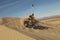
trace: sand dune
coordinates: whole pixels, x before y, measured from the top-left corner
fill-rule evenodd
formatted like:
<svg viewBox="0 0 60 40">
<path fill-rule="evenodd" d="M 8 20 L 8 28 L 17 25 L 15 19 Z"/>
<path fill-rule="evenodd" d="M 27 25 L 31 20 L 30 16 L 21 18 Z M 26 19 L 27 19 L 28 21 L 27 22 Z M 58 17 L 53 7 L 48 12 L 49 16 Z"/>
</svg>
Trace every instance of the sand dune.
<svg viewBox="0 0 60 40">
<path fill-rule="evenodd" d="M 21 18 L 3 18 L 0 21 L 2 22 L 0 24 L 1 26 L 0 26 L 0 31 L 2 32 L 0 34 L 2 35 L 0 37 L 2 40 L 7 39 L 7 40 L 17 40 L 18 39 L 18 40 L 25 40 L 25 39 L 28 40 L 29 38 L 30 40 L 35 40 L 36 39 L 36 40 L 60 40 L 60 17 L 52 17 L 53 18 L 41 19 L 41 20 L 39 20 L 39 25 L 41 25 L 40 28 L 43 28 L 43 29 L 29 29 L 29 30 L 27 30 L 26 29 L 25 30 L 23 28 L 24 25 L 23 24 L 24 19 L 21 19 Z M 48 27 L 48 29 L 43 28 L 43 27 Z M 22 28 L 23 29 L 18 31 L 18 29 L 21 29 Z M 9 28 L 12 28 L 12 29 L 9 29 Z M 5 33 L 5 31 L 8 31 Z M 8 36 L 10 37 L 8 38 Z M 3 26 L 3 25 L 5 25 Z M 6 38 L 5 37 L 6 36 Z M 11 37 L 11 36 L 13 36 Z M 42 26 L 42 27 L 41 27 Z M 8 27 L 8 28 L 7 28 Z M 16 34 L 15 33 L 16 33 Z M 7 35 L 7 36 L 6 35 Z M 16 38 L 17 37 L 17 38 Z M 4 39 L 3 39 L 4 38 Z M 23 39 L 24 38 L 24 39 Z"/>
<path fill-rule="evenodd" d="M 0 25 L 0 40 L 36 40 L 32 38 L 25 35 L 21 33 L 19 33 L 19 32 L 12 29 L 10 29 L 4 26 Z"/>
</svg>

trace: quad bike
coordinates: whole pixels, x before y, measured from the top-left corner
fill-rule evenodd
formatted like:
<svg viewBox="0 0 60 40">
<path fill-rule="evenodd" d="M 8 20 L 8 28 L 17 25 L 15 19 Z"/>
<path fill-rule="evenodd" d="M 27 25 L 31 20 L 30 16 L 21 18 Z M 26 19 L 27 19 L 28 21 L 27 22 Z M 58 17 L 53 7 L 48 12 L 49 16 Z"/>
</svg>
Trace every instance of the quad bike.
<svg viewBox="0 0 60 40">
<path fill-rule="evenodd" d="M 31 20 L 28 22 L 24 21 L 24 23 L 25 27 L 32 28 L 37 27 L 38 26 L 37 22 L 39 21 L 35 20 L 34 21 L 33 23 Z"/>
<path fill-rule="evenodd" d="M 40 30 L 44 29 L 48 29 L 49 28 L 38 24 L 38 21 L 36 19 L 35 22 L 33 22 L 30 20 L 29 22 L 25 22 L 24 20 L 24 23 L 25 27 L 29 28 L 38 29 L 42 29 Z"/>
</svg>

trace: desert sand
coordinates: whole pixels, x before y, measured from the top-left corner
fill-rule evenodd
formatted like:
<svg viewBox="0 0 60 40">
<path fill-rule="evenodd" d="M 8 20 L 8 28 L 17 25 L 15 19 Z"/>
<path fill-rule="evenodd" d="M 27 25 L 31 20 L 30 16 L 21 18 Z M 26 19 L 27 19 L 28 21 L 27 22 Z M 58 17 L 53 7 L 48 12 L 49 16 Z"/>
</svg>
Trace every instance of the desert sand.
<svg viewBox="0 0 60 40">
<path fill-rule="evenodd" d="M 10 29 L 4 26 L 0 25 L 0 40 L 36 40 L 23 34 L 16 31 L 12 29 Z"/>
<path fill-rule="evenodd" d="M 1 36 L 0 36 L 0 40 L 60 40 L 60 17 L 57 18 L 57 17 L 56 18 L 53 17 L 53 18 L 50 18 L 50 19 L 48 18 L 46 19 L 39 20 L 39 25 L 41 25 L 39 27 L 41 27 L 39 29 L 26 29 L 26 28 L 24 29 L 24 27 L 23 27 L 24 25 L 23 24 L 24 19 L 20 19 L 20 18 L 2 18 L 2 19 L 0 19 L 0 30 L 1 32 L 0 33 Z M 45 28 L 43 28 L 44 26 Z M 48 28 L 46 29 L 46 28 Z M 21 29 L 21 30 L 20 30 Z"/>
</svg>

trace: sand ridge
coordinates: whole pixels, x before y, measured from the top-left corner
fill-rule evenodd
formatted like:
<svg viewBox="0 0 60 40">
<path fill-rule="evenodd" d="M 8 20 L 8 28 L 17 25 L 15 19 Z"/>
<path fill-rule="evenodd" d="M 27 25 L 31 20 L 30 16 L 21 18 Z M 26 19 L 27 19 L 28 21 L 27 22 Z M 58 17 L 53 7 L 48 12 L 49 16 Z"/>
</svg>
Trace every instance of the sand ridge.
<svg viewBox="0 0 60 40">
<path fill-rule="evenodd" d="M 39 25 L 45 26 L 44 27 L 50 27 L 48 29 L 43 29 L 42 30 L 40 29 L 40 30 L 33 29 L 33 30 L 28 30 L 27 32 L 26 30 L 23 30 L 23 27 L 22 26 L 23 26 L 23 21 L 24 21 L 24 19 L 20 19 L 20 18 L 4 18 L 2 19 L 1 25 L 5 25 L 5 27 L 2 27 L 5 28 L 5 27 L 8 27 L 9 28 L 10 27 L 10 28 L 19 29 L 22 28 L 22 30 L 19 31 L 19 33 L 22 33 L 22 34 L 27 36 L 33 39 L 32 40 L 35 40 L 36 39 L 36 40 L 60 40 L 60 18 L 59 17 L 58 18 L 52 18 L 52 19 L 50 18 L 50 19 L 39 20 Z M 9 30 L 14 31 L 10 29 Z M 21 36 L 19 36 L 20 38 Z M 1 33 L 2 34 L 2 32 Z M 12 38 L 14 38 L 12 37 Z M 1 28 L 2 29 L 2 28 Z M 22 30 L 23 30 L 23 31 Z M 12 32 L 11 33 L 12 33 Z M 20 35 L 20 34 L 19 34 Z M 18 35 L 17 36 L 18 36 Z M 23 37 L 22 37 L 23 38 Z M 27 39 L 28 39 L 28 38 Z M 25 40 L 25 39 L 24 39 Z"/>
</svg>

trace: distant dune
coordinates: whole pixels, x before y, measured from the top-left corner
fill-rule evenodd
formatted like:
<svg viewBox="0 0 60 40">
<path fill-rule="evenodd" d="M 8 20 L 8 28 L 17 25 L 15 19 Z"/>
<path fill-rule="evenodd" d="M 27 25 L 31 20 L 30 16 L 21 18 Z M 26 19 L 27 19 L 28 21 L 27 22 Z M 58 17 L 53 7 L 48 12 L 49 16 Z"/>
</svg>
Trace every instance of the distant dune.
<svg viewBox="0 0 60 40">
<path fill-rule="evenodd" d="M 32 30 L 24 30 L 25 27 L 23 27 L 25 25 L 23 23 L 24 22 L 24 18 L 10 18 L 10 17 L 2 18 L 0 19 L 0 31 L 2 32 L 0 34 L 1 36 L 0 36 L 1 39 L 0 40 L 4 40 L 5 39 L 5 40 L 20 40 L 21 39 L 21 40 L 25 40 L 25 37 L 26 37 L 26 40 L 30 39 L 29 40 L 35 40 L 36 39 L 36 40 L 60 40 L 60 16 L 49 17 L 49 18 L 46 17 L 46 18 L 40 19 L 38 20 L 39 21 L 39 25 L 41 25 L 40 28 L 42 27 L 43 29 L 39 29 L 37 30 L 37 29 L 32 29 Z M 43 28 L 43 27 L 48 27 L 48 29 Z M 18 29 L 23 29 L 18 32 Z M 11 27 L 12 29 L 10 29 Z M 5 38 L 5 36 L 7 37 Z M 8 38 L 8 36 L 10 37 Z M 16 29 L 16 30 L 13 29 Z M 6 30 L 6 33 L 5 33 Z M 7 28 L 7 27 L 9 27 Z M 18 37 L 16 38 L 16 37 Z M 16 31 L 17 30 L 17 31 Z M 23 31 L 22 30 L 23 30 Z M 15 34 L 16 33 L 16 34 Z M 7 35 L 7 36 L 6 36 Z M 12 36 L 12 37 L 11 36 Z M 3 38 L 4 38 L 4 39 Z M 23 39 L 24 38 L 24 39 Z"/>
<path fill-rule="evenodd" d="M 7 18 L 2 18 L 3 22 L 4 25 L 11 28 L 16 28 L 16 29 L 20 28 L 20 29 L 24 28 L 24 23 L 23 25 L 24 21 L 24 18 L 15 18 L 5 17 Z"/>
</svg>

